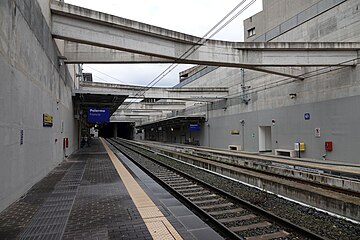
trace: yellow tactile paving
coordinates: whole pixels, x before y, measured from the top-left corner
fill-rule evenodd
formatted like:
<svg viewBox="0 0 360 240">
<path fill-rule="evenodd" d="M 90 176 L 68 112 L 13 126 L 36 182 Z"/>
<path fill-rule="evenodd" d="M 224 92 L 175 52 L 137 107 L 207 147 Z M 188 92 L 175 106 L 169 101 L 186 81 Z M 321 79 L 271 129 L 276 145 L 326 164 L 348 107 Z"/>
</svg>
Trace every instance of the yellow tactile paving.
<svg viewBox="0 0 360 240">
<path fill-rule="evenodd" d="M 142 210 L 140 211 L 144 214 L 142 216 L 146 219 L 154 218 L 163 217 L 163 215 L 161 211 L 156 207 L 144 207 L 140 209 Z"/>
<path fill-rule="evenodd" d="M 167 220 L 165 217 L 162 217 L 157 219 L 157 221 L 145 220 L 144 220 L 150 232 L 154 239 L 158 240 L 159 239 L 175 239 L 174 237 L 174 232 L 170 229 L 169 228 L 169 223 L 172 228 L 172 226 Z M 176 235 L 177 233 L 177 232 L 175 233 Z"/>
<path fill-rule="evenodd" d="M 105 148 L 111 160 L 124 184 L 140 214 L 144 221 L 150 233 L 154 239 L 171 239 L 178 240 L 182 239 L 180 235 L 167 219 L 164 216 L 161 212 L 149 197 L 139 185 L 112 151 L 106 144 L 102 138 L 101 141 Z"/>
</svg>

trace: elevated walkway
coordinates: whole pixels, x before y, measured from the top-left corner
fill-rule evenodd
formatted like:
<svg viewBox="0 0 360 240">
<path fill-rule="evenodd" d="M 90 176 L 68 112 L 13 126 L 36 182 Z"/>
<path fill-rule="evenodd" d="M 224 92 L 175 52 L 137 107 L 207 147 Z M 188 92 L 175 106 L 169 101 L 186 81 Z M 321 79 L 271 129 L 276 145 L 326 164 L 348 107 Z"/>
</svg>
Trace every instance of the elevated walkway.
<svg viewBox="0 0 360 240">
<path fill-rule="evenodd" d="M 243 43 L 205 39 L 135 21 L 67 4 L 53 0 L 51 4 L 52 26 L 52 36 L 57 39 L 67 40 L 64 47 L 66 63 L 181 63 L 213 66 L 236 67 L 301 79 L 304 79 L 288 71 L 282 71 L 272 67 L 352 66 L 357 64 L 360 43 L 354 42 L 304 42 L 261 42 Z"/>
</svg>

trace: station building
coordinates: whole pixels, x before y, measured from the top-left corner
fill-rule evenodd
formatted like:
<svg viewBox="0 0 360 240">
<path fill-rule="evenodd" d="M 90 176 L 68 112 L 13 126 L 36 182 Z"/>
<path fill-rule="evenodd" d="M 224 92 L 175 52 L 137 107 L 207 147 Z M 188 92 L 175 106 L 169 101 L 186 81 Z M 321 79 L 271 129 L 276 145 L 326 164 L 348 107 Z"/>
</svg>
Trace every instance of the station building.
<svg viewBox="0 0 360 240">
<path fill-rule="evenodd" d="M 339 62 L 338 66 L 308 67 L 299 66 L 290 68 L 256 67 L 252 70 L 211 66 L 198 66 L 180 73 L 181 82 L 174 89 L 193 87 L 228 87 L 228 97 L 217 100 L 186 103 L 184 108 L 174 110 L 140 121 L 114 121 L 101 130 L 108 137 L 125 134 L 127 138 L 189 144 L 254 152 L 266 152 L 292 155 L 296 143 L 303 143 L 301 157 L 358 163 L 356 149 L 359 145 L 360 129 L 358 125 L 360 118 L 359 104 L 360 100 L 360 89 L 358 59 L 354 58 L 350 63 Z M 94 94 L 77 94 L 75 90 L 79 88 L 78 66 L 65 63 L 64 41 L 54 39 L 52 34 L 50 0 L 31 1 L 5 0 L 0 2 L 0 108 L 2 113 L 0 117 L 0 212 L 17 199 L 62 161 L 81 147 L 81 139 L 93 125 L 85 121 L 90 107 L 106 107 L 113 116 L 125 99 L 124 95 Z M 282 0 L 263 0 L 263 11 L 244 21 L 245 42 L 359 42 L 360 30 L 359 1 L 321 0 L 294 1 Z M 155 100 L 165 105 L 167 101 Z"/>
<path fill-rule="evenodd" d="M 180 82 L 175 88 L 202 86 L 220 86 L 229 88 L 229 96 L 225 99 L 203 103 L 197 103 L 182 110 L 169 114 L 169 120 L 160 120 L 140 125 L 140 129 L 144 129 L 146 139 L 170 142 L 195 144 L 215 148 L 224 148 L 254 152 L 269 152 L 275 154 L 299 157 L 295 149 L 301 148 L 300 157 L 358 163 L 358 154 L 356 149 L 360 142 L 359 113 L 360 94 L 358 58 L 353 58 L 349 66 L 343 66 L 344 62 L 339 62 L 338 66 L 298 67 L 275 68 L 271 67 L 263 67 L 254 70 L 208 66 L 198 66 L 180 73 Z M 263 2 L 263 11 L 243 21 L 245 42 L 360 42 L 359 10 L 359 4 L 356 0 L 340 1 L 293 1 L 272 0 Z M 184 116 L 202 118 L 185 123 L 180 123 Z M 294 53 L 288 52 L 293 58 L 302 58 Z M 191 124 L 198 124 L 200 127 L 190 128 Z M 175 123 L 176 116 L 179 116 L 179 124 Z M 272 74 L 266 73 L 267 70 L 277 72 Z M 282 72 L 292 76 L 281 76 Z"/>
</svg>

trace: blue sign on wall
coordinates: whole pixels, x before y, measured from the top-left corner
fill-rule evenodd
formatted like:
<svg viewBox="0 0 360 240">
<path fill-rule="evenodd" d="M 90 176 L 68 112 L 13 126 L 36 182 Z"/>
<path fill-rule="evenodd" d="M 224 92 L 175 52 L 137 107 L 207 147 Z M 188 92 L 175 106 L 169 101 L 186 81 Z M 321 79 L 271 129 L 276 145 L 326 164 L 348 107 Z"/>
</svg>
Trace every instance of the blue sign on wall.
<svg viewBox="0 0 360 240">
<path fill-rule="evenodd" d="M 200 131 L 200 124 L 189 124 L 189 131 Z"/>
<path fill-rule="evenodd" d="M 88 122 L 91 123 L 104 123 L 109 122 L 110 118 L 110 109 L 108 108 L 89 108 L 88 111 Z"/>
<path fill-rule="evenodd" d="M 306 120 L 310 120 L 310 113 L 305 113 L 304 116 L 305 121 Z"/>
</svg>

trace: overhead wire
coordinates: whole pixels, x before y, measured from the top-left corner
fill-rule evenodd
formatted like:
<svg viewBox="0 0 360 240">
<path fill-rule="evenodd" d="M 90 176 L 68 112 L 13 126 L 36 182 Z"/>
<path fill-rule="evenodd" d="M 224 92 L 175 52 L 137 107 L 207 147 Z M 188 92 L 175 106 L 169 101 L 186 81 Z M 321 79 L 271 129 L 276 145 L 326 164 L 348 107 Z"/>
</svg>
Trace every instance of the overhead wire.
<svg viewBox="0 0 360 240">
<path fill-rule="evenodd" d="M 293 82 L 299 82 L 300 80 L 292 78 L 293 77 L 289 77 L 287 78 L 281 79 L 277 81 L 274 81 L 270 83 L 266 83 L 255 87 L 245 93 L 235 94 L 229 95 L 225 98 L 230 99 L 242 97 L 245 95 L 256 93 L 276 87 L 281 86 L 292 83 Z M 322 75 L 327 73 L 331 71 L 337 71 L 345 68 L 352 67 L 348 65 L 342 65 L 351 62 L 356 61 L 360 59 L 360 57 L 357 58 L 354 58 L 334 65 L 325 67 L 318 69 L 302 74 L 301 74 L 296 77 L 304 77 L 307 79 Z M 255 90 L 258 89 L 260 90 Z"/>
<path fill-rule="evenodd" d="M 86 67 L 91 69 L 110 78 L 115 80 L 123 84 L 127 84 L 125 83 L 119 79 L 112 76 L 96 69 L 91 67 L 87 65 L 86 66 Z"/>
<path fill-rule="evenodd" d="M 248 3 L 245 7 L 241 9 L 232 17 L 221 26 L 220 25 L 239 8 L 248 0 L 243 0 L 238 4 L 216 24 L 201 38 L 195 43 L 179 57 L 168 67 L 144 87 L 139 92 L 135 94 L 135 98 L 139 97 L 160 81 L 177 67 L 180 61 L 188 57 L 194 52 L 208 41 L 230 23 L 254 3 L 258 0 L 253 0 Z M 124 108 L 130 107 L 131 103 Z"/>
<path fill-rule="evenodd" d="M 103 78 L 102 78 L 95 74 L 93 74 L 94 78 L 97 78 L 105 82 L 109 83 L 111 82 L 107 80 Z"/>
</svg>

